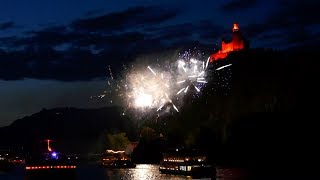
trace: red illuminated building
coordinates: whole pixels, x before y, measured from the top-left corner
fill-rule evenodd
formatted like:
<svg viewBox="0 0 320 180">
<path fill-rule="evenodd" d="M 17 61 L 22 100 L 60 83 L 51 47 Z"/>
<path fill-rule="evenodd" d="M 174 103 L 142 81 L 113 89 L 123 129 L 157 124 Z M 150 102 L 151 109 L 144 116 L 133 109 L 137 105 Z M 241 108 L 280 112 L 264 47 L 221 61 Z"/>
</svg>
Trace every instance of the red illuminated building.
<svg viewBox="0 0 320 180">
<path fill-rule="evenodd" d="M 213 61 L 226 58 L 230 52 L 235 51 L 241 50 L 248 47 L 248 45 L 246 41 L 241 34 L 241 33 L 239 30 L 239 25 L 236 23 L 233 24 L 232 35 L 232 40 L 229 42 L 225 42 L 223 39 L 221 45 L 221 50 L 220 50 L 216 53 L 212 54 L 210 57 L 210 62 L 214 62 Z"/>
</svg>

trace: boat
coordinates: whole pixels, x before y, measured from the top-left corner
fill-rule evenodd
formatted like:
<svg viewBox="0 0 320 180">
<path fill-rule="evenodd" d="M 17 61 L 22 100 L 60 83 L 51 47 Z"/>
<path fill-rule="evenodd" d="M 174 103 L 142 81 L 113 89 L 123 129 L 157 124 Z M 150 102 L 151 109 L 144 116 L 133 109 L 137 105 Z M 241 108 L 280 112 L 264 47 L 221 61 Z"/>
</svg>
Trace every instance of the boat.
<svg viewBox="0 0 320 180">
<path fill-rule="evenodd" d="M 102 165 L 103 167 L 112 168 L 134 168 L 137 166 L 131 160 L 131 158 L 126 155 L 125 152 L 126 151 L 118 151 L 110 150 L 106 150 L 102 157 Z"/>
<path fill-rule="evenodd" d="M 53 140 L 45 140 L 46 144 L 46 148 L 43 150 L 31 152 L 26 158 L 25 162 L 26 178 L 27 179 L 75 179 L 76 177 L 76 163 L 63 153 L 58 151 L 57 150 L 52 148 L 50 142 Z"/>
<path fill-rule="evenodd" d="M 163 157 L 160 163 L 159 169 L 160 173 L 165 174 L 183 175 L 187 176 L 200 177 L 213 177 L 215 174 L 215 169 L 208 161 L 208 156 L 205 154 L 198 151 L 194 149 L 190 150 L 186 149 L 180 149 L 176 148 L 178 149 L 170 149 L 163 153 Z"/>
</svg>

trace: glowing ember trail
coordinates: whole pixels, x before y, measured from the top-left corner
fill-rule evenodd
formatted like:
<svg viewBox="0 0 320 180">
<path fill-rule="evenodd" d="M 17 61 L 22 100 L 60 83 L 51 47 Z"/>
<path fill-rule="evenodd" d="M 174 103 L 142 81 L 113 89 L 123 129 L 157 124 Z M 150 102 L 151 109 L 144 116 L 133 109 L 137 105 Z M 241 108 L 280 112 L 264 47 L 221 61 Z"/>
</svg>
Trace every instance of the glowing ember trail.
<svg viewBox="0 0 320 180">
<path fill-rule="evenodd" d="M 182 89 L 178 91 L 177 95 L 181 93 L 185 88 L 182 88 Z"/>
<path fill-rule="evenodd" d="M 230 66 L 233 64 L 227 64 L 229 65 L 225 65 L 216 69 L 216 70 L 220 70 Z"/>
<path fill-rule="evenodd" d="M 148 68 L 155 76 L 156 74 L 149 65 Z M 162 77 L 163 77 L 163 76 L 162 75 Z"/>
<path fill-rule="evenodd" d="M 173 104 L 174 109 L 178 112 L 179 112 L 178 108 Z"/>
</svg>

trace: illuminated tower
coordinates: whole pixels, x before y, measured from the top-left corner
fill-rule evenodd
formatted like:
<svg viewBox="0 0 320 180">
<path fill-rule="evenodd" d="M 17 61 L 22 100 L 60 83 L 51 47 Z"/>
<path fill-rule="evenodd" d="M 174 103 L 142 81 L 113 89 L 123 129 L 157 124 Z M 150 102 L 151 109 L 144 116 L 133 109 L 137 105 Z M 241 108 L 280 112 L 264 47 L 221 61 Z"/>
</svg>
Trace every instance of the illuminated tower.
<svg viewBox="0 0 320 180">
<path fill-rule="evenodd" d="M 230 52 L 235 51 L 241 50 L 247 47 L 247 44 L 240 31 L 238 23 L 234 23 L 233 25 L 232 32 L 232 39 L 230 42 L 226 42 L 223 40 L 222 39 L 221 46 L 221 50 L 220 50 L 216 53 L 212 54 L 210 57 L 210 62 L 214 62 L 213 61 L 226 58 Z"/>
<path fill-rule="evenodd" d="M 234 51 L 244 49 L 245 44 L 244 39 L 242 36 L 240 31 L 239 30 L 239 25 L 236 23 L 233 24 L 233 30 L 232 28 L 233 33 L 232 34 L 232 40 L 231 44 L 232 46 L 232 50 L 230 51 Z"/>
</svg>

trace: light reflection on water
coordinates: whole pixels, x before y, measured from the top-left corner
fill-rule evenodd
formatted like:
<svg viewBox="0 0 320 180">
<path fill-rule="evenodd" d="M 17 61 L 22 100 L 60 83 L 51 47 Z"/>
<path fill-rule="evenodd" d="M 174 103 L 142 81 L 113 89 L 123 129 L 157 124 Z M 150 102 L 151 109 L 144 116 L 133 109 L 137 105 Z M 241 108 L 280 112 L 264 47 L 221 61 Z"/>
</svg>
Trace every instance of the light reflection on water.
<svg viewBox="0 0 320 180">
<path fill-rule="evenodd" d="M 161 179 L 168 180 L 173 180 L 194 179 L 189 176 L 185 176 L 171 175 L 161 174 L 159 170 L 159 165 L 143 164 L 138 164 L 136 168 L 120 169 L 110 169 L 97 166 L 79 166 L 76 170 L 75 176 L 67 178 L 68 180 L 163 180 Z M 9 173 L 0 173 L 0 180 L 4 179 L 11 180 L 34 180 L 34 178 L 26 176 L 25 172 L 23 167 L 20 167 Z M 56 177 L 52 177 L 51 174 L 49 177 L 41 178 L 41 179 L 61 180 L 67 177 L 59 177 L 64 174 L 53 174 L 58 176 Z M 207 180 L 211 178 L 205 178 Z"/>
<path fill-rule="evenodd" d="M 143 164 L 139 164 L 135 167 L 137 168 L 123 169 L 116 169 L 110 170 L 112 169 L 106 169 L 106 174 L 107 178 L 112 179 L 132 180 L 151 180 L 164 179 L 177 180 L 188 179 L 192 179 L 191 177 L 185 176 L 169 175 L 161 174 L 159 171 L 159 166 L 157 165 Z"/>
</svg>

